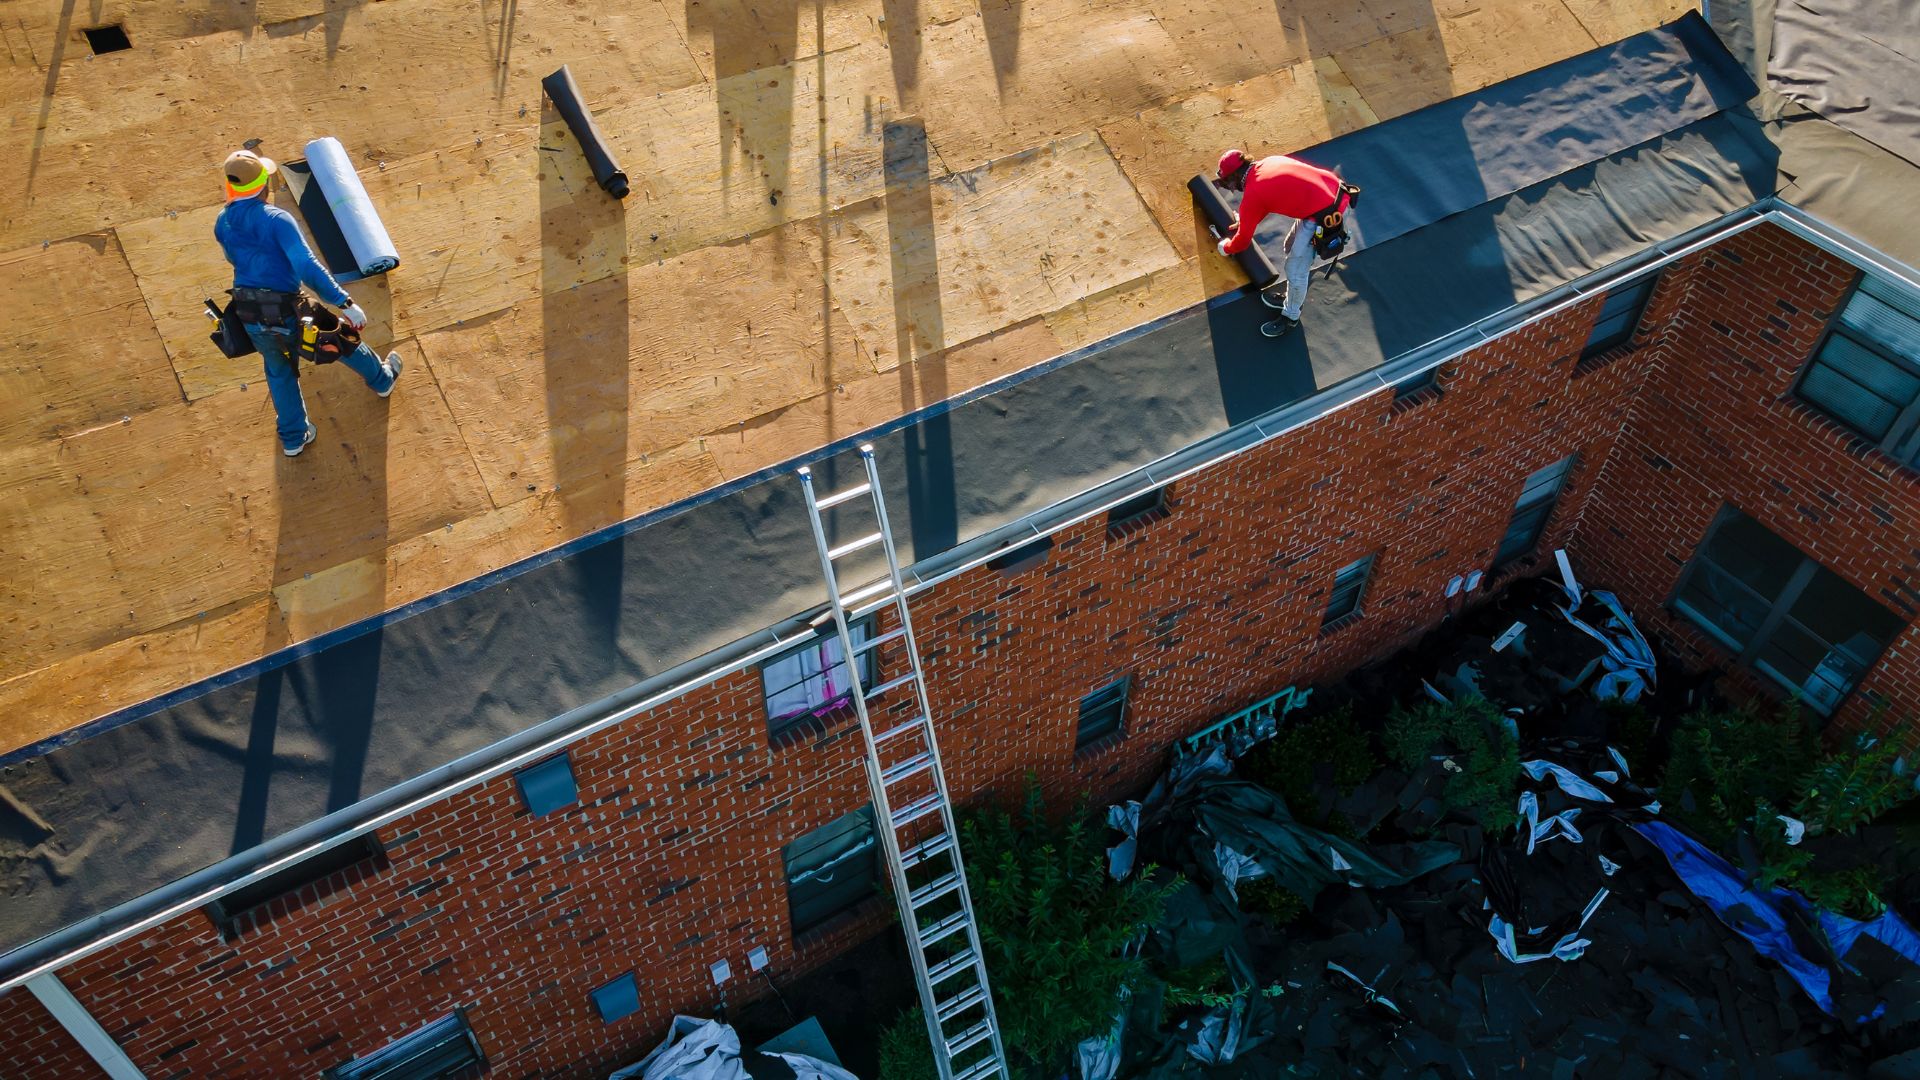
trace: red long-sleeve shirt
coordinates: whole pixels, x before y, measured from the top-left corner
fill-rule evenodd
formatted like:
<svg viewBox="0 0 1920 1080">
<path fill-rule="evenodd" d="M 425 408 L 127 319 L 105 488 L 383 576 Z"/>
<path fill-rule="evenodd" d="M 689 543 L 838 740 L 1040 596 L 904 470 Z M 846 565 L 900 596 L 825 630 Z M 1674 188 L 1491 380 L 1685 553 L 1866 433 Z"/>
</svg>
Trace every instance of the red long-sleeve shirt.
<svg viewBox="0 0 1920 1080">
<path fill-rule="evenodd" d="M 1249 171 L 1239 205 L 1237 226 L 1225 249 L 1229 255 L 1245 251 L 1252 242 L 1258 225 L 1269 214 L 1275 213 L 1298 219 L 1308 218 L 1332 207 L 1340 196 L 1340 179 L 1333 173 L 1284 155 L 1276 155 L 1256 161 Z"/>
</svg>

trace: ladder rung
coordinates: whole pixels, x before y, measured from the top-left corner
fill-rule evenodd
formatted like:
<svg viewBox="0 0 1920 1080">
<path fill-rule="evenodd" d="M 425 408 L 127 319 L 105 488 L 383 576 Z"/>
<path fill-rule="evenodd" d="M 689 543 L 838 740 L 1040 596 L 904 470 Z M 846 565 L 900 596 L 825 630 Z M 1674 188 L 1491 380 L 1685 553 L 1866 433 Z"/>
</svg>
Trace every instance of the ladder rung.
<svg viewBox="0 0 1920 1080">
<path fill-rule="evenodd" d="M 867 701 L 871 701 L 902 686 L 915 681 L 918 677 L 918 671 L 911 668 L 908 672 L 882 683 L 866 692 L 864 696 Z"/>
<path fill-rule="evenodd" d="M 968 924 L 968 912 L 963 909 L 919 929 L 919 942 L 923 949 L 939 942 L 965 928 Z"/>
<path fill-rule="evenodd" d="M 939 809 L 942 803 L 940 793 L 934 792 L 892 813 L 891 820 L 892 827 L 896 830 Z"/>
<path fill-rule="evenodd" d="M 992 1036 L 992 1023 L 987 1020 L 983 1020 L 964 1031 L 953 1040 L 947 1043 L 947 1050 L 950 1059 L 955 1057 Z"/>
<path fill-rule="evenodd" d="M 897 628 L 877 637 L 870 638 L 854 646 L 853 652 L 856 656 L 872 650 L 904 636 L 905 632 L 904 628 Z"/>
<path fill-rule="evenodd" d="M 937 1007 L 939 1018 L 942 1023 L 950 1022 L 953 1018 L 984 1001 L 985 995 L 983 988 L 977 984 L 954 998 L 940 1003 Z"/>
<path fill-rule="evenodd" d="M 989 1057 L 977 1063 L 961 1073 L 956 1074 L 954 1080 L 983 1080 L 987 1077 L 1001 1073 L 1000 1063 L 997 1058 Z"/>
<path fill-rule="evenodd" d="M 829 559 L 837 559 L 879 543 L 884 539 L 884 534 L 877 531 L 869 535 L 829 550 L 828 555 Z"/>
<path fill-rule="evenodd" d="M 889 592 L 892 588 L 891 578 L 884 578 L 880 580 L 861 587 L 840 597 L 840 601 L 843 607 L 852 608 Z"/>
<path fill-rule="evenodd" d="M 815 506 L 819 509 L 826 509 L 854 499 L 867 494 L 872 490 L 870 483 L 863 482 L 853 487 L 827 496 L 815 502 Z"/>
<path fill-rule="evenodd" d="M 952 837 L 946 833 L 941 833 L 903 852 L 901 858 L 902 869 L 907 870 L 949 851 L 952 846 Z"/>
<path fill-rule="evenodd" d="M 949 873 L 909 894 L 909 903 L 915 910 L 956 891 L 961 887 L 961 876 L 956 873 Z"/>
<path fill-rule="evenodd" d="M 925 725 L 927 718 L 923 715 L 916 715 L 914 718 L 874 735 L 873 742 L 877 746 L 897 736 Z"/>
<path fill-rule="evenodd" d="M 928 985 L 934 985 L 960 972 L 971 969 L 975 962 L 975 954 L 971 949 L 967 949 L 929 968 L 928 975 Z"/>
<path fill-rule="evenodd" d="M 923 752 L 915 756 L 885 769 L 882 773 L 882 782 L 889 786 L 928 770 L 933 764 L 931 752 Z"/>
</svg>

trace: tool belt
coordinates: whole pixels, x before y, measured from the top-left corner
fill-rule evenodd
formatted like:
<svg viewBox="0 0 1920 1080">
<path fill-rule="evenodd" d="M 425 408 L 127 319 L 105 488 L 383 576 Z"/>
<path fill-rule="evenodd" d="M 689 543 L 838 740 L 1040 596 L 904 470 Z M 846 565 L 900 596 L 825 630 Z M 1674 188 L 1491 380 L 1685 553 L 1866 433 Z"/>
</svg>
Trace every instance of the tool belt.
<svg viewBox="0 0 1920 1080">
<path fill-rule="evenodd" d="M 305 297 L 297 297 L 297 321 L 294 325 L 295 344 L 294 353 L 298 359 L 320 364 L 331 363 L 359 348 L 362 339 L 359 332 L 348 325 L 334 312 Z"/>
<path fill-rule="evenodd" d="M 1316 255 L 1324 260 L 1334 258 L 1344 250 L 1349 240 L 1345 215 L 1356 205 L 1361 189 L 1355 186 L 1343 183 L 1333 205 L 1309 217 L 1316 227 L 1313 241 Z"/>
<path fill-rule="evenodd" d="M 290 326 L 298 319 L 297 305 L 303 300 L 299 293 L 237 286 L 228 291 L 233 298 L 228 310 L 231 315 L 244 323 L 274 328 Z"/>
</svg>

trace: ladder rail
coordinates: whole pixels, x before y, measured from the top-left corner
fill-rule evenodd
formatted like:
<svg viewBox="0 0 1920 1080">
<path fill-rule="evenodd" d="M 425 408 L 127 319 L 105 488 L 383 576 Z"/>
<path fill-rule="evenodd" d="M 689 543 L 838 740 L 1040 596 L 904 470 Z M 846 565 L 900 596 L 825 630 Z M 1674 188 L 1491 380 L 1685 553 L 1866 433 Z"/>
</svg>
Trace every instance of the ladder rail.
<svg viewBox="0 0 1920 1080">
<path fill-rule="evenodd" d="M 825 499 L 816 499 L 811 468 L 798 470 L 816 549 L 828 587 L 831 615 L 847 671 L 855 713 L 862 732 L 866 773 L 880 838 L 904 931 L 940 1080 L 954 1080 L 958 1072 L 970 1077 L 1006 1076 L 1005 1053 L 989 987 L 978 925 L 962 861 L 958 833 L 932 722 L 923 669 L 906 602 L 897 549 L 892 538 L 871 444 L 859 447 L 868 478 L 864 484 Z M 992 1069 L 982 1069 L 988 1058 L 959 1070 L 949 1049 L 953 1042 L 943 1031 L 942 1005 L 930 972 L 920 924 L 887 789 L 887 770 L 882 762 L 851 633 L 852 617 L 844 601 L 834 563 L 844 550 L 829 547 L 821 511 L 864 495 L 869 495 L 888 568 L 891 595 L 857 614 L 863 616 L 892 603 L 899 621 L 898 633 L 906 649 L 929 766 L 922 770 L 931 773 L 943 831 L 950 840 L 942 853 L 950 860 L 958 885 L 948 892 L 957 897 L 983 1013 L 982 1023 L 992 1047 Z M 974 1025 L 963 1036 L 979 1031 L 981 1025 Z M 966 1047 L 983 1042 L 976 1036 Z"/>
<path fill-rule="evenodd" d="M 975 977 L 982 992 L 984 1016 L 990 1034 L 993 1055 L 1005 1076 L 1006 1057 L 986 969 L 984 950 L 969 886 L 942 757 L 932 722 L 932 712 L 901 573 L 899 560 L 883 498 L 877 462 L 869 445 L 862 447 L 862 456 L 875 509 L 905 647 L 918 678 L 913 681 L 919 715 L 926 718 L 925 744 L 931 759 L 931 775 L 941 801 L 942 828 L 952 841 L 946 853 L 959 880 L 958 895 L 962 910 L 967 912 L 966 937 L 975 961 Z M 943 1063 L 943 1072 L 952 1067 L 945 1052 L 934 996 L 930 992 L 922 992 L 929 1025 L 936 1035 L 936 1059 Z M 923 987 L 928 987 L 924 954 L 915 965 Z M 921 953 L 917 946 L 909 952 Z M 917 927 L 916 920 L 906 924 Z"/>
</svg>

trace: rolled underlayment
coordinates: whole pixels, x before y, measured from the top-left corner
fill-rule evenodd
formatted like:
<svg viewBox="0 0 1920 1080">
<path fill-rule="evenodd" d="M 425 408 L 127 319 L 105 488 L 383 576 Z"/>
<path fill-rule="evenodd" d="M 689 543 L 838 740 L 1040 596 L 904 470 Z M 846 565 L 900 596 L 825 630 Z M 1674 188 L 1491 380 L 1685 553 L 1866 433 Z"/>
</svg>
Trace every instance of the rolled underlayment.
<svg viewBox="0 0 1920 1080">
<path fill-rule="evenodd" d="M 307 164 L 319 188 L 362 277 L 388 272 L 399 265 L 398 254 L 348 156 L 340 142 L 331 136 L 309 141 L 305 148 Z"/>
<path fill-rule="evenodd" d="M 543 90 L 580 145 L 598 184 L 615 199 L 624 199 L 630 190 L 628 180 L 588 110 L 568 67 L 564 65 L 542 80 Z"/>
<path fill-rule="evenodd" d="M 1196 203 L 1222 238 L 1231 234 L 1235 224 L 1235 214 L 1213 182 L 1204 175 L 1196 175 L 1187 182 Z M 1280 274 L 1257 242 L 1234 256 L 1257 289 L 1264 289 L 1275 283 Z"/>
</svg>

